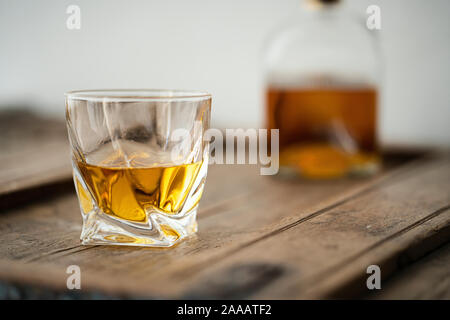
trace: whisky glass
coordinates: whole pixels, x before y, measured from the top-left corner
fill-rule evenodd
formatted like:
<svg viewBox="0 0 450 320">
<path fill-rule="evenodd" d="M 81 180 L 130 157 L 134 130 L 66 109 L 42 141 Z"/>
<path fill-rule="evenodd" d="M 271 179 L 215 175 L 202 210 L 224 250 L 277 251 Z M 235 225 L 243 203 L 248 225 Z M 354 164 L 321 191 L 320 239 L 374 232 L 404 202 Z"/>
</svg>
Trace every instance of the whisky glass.
<svg viewBox="0 0 450 320">
<path fill-rule="evenodd" d="M 197 231 L 196 213 L 206 180 L 209 154 L 209 143 L 203 139 L 205 131 L 209 128 L 211 97 L 208 93 L 168 90 L 86 90 L 66 92 L 66 120 L 72 151 L 73 177 L 83 220 L 82 232 L 80 238 L 83 245 L 99 244 L 168 247 Z"/>
</svg>

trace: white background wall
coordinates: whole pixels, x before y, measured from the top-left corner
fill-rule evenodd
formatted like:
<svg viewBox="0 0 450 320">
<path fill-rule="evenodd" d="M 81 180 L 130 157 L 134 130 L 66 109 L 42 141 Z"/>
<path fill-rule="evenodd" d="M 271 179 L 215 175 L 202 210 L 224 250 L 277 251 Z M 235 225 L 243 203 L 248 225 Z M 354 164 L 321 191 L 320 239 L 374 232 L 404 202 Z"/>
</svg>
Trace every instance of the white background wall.
<svg viewBox="0 0 450 320">
<path fill-rule="evenodd" d="M 62 118 L 64 114 L 63 92 L 73 89 L 100 88 L 131 88 L 135 87 L 197 89 L 213 93 L 213 125 L 223 127 L 259 127 L 263 118 L 262 108 L 260 55 L 264 39 L 271 30 L 298 9 L 301 0 L 154 0 L 148 1 L 126 0 L 0 0 L 0 108 L 24 105 Z M 369 3 L 381 6 L 382 22 L 381 39 L 385 57 L 386 70 L 380 118 L 382 143 L 429 144 L 450 146 L 450 96 L 448 88 L 450 81 L 450 0 L 346 0 L 347 6 L 363 15 Z M 81 30 L 71 31 L 66 28 L 66 7 L 75 3 L 81 7 Z"/>
</svg>

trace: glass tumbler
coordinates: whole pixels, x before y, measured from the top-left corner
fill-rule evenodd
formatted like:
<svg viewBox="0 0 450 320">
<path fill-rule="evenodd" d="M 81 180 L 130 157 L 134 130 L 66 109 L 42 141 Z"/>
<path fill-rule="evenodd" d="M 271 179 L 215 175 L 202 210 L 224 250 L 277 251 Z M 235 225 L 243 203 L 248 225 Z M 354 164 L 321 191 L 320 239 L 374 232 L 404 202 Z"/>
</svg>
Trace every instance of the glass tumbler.
<svg viewBox="0 0 450 320">
<path fill-rule="evenodd" d="M 101 244 L 167 247 L 197 231 L 196 212 L 203 190 L 207 173 L 210 143 L 203 138 L 210 122 L 211 97 L 208 93 L 165 90 L 86 90 L 66 92 L 66 120 L 72 151 L 73 177 L 83 219 L 81 238 L 82 244 Z"/>
</svg>

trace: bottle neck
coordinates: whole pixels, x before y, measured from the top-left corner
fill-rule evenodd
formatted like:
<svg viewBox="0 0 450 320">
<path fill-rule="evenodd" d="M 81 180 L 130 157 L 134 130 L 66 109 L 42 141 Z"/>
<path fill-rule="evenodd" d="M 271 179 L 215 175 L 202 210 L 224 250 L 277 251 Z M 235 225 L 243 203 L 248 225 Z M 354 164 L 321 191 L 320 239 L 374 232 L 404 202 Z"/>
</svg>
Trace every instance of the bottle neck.
<svg viewBox="0 0 450 320">
<path fill-rule="evenodd" d="M 339 20 L 349 15 L 347 8 L 343 2 L 341 1 L 330 2 L 318 0 L 303 0 L 302 5 L 301 11 L 303 17 L 315 23 L 333 23 L 333 21 Z"/>
<path fill-rule="evenodd" d="M 339 14 L 343 11 L 344 7 L 341 1 L 337 0 L 333 1 L 329 0 L 330 1 L 322 0 L 303 0 L 302 5 L 304 11 L 312 15 L 323 16 L 330 16 L 334 15 Z"/>
<path fill-rule="evenodd" d="M 340 7 L 342 2 L 341 0 L 303 0 L 303 4 L 307 7 L 312 10 L 327 10 L 332 9 L 338 7 Z"/>
</svg>

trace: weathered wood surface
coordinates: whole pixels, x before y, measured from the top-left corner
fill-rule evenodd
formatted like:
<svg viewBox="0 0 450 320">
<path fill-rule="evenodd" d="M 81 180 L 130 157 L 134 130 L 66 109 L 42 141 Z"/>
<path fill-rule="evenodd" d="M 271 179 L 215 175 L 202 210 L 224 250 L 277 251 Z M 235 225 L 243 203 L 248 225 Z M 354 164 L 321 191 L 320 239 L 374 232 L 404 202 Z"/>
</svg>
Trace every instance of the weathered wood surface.
<svg viewBox="0 0 450 320">
<path fill-rule="evenodd" d="M 71 170 L 68 140 L 65 126 L 62 121 L 40 117 L 25 111 L 10 111 L 0 112 L 0 126 L 1 130 L 0 141 L 0 209 L 12 206 L 31 197 L 43 196 L 45 192 L 56 189 L 45 187 L 57 185 L 64 188 L 71 179 Z"/>
<path fill-rule="evenodd" d="M 82 292 L 98 292 L 121 297 L 188 298 L 323 298 L 359 296 L 366 293 L 366 267 L 372 263 L 381 266 L 383 278 L 450 240 L 450 157 L 448 153 L 419 157 L 388 168 L 371 179 L 322 182 L 288 181 L 259 175 L 258 167 L 244 165 L 226 166 L 211 166 L 199 212 L 199 233 L 173 248 L 160 249 L 105 246 L 80 246 L 81 219 L 75 194 L 72 190 L 63 194 L 4 210 L 0 216 L 0 281 L 17 285 L 46 287 L 66 292 L 67 266 L 74 264 L 80 266 L 82 274 Z"/>
<path fill-rule="evenodd" d="M 441 299 L 450 300 L 450 244 L 447 244 L 433 252 L 411 265 L 406 267 L 385 282 L 381 290 L 377 290 L 366 297 L 373 299 Z"/>
</svg>

